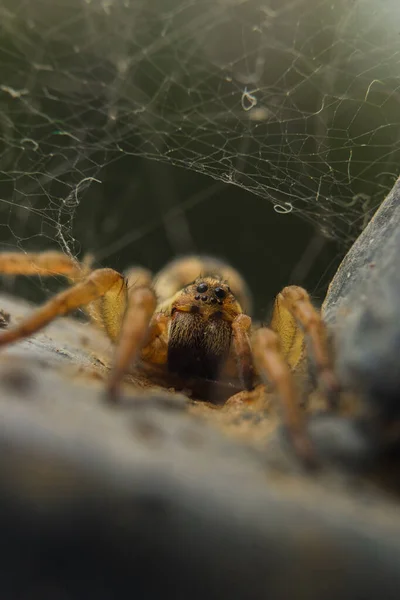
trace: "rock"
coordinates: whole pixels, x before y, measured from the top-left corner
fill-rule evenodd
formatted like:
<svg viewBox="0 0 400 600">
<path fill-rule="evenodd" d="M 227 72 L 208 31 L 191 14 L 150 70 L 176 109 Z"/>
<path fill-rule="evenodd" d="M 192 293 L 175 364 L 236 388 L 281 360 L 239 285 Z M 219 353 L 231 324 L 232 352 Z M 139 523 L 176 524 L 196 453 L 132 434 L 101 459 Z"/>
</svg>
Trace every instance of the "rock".
<svg viewBox="0 0 400 600">
<path fill-rule="evenodd" d="M 324 318 L 334 333 L 337 374 L 344 386 L 357 392 L 364 400 L 364 407 L 376 424 L 384 428 L 386 437 L 390 439 L 390 444 L 400 444 L 399 434 L 395 431 L 400 423 L 400 301 L 400 271 L 399 267 L 400 247 L 400 179 L 396 184 L 371 221 L 347 254 L 330 286 L 324 306 Z"/>
<path fill-rule="evenodd" d="M 310 420 L 310 433 L 324 462 L 321 471 L 310 475 L 297 464 L 280 431 L 272 396 L 261 411 L 236 406 L 218 407 L 157 386 L 137 374 L 127 378 L 120 405 L 108 406 L 102 393 L 111 353 L 110 341 L 91 326 L 66 317 L 51 324 L 45 331 L 0 352 L 0 516 L 2 536 L 0 589 L 2 598 L 67 600 L 108 600 L 128 597 L 190 599 L 286 599 L 291 597 L 323 600 L 397 598 L 400 585 L 400 520 L 397 496 L 388 494 L 364 467 L 370 463 L 373 434 L 360 425 L 360 418 L 316 413 Z M 386 415 L 397 415 L 397 406 L 390 399 L 398 388 L 397 356 L 400 277 L 396 270 L 396 258 L 400 249 L 398 184 L 346 258 L 331 286 L 324 308 L 335 342 L 340 379 L 363 396 L 372 407 L 382 397 Z M 1 296 L 0 307 L 16 322 L 32 308 L 24 302 Z"/>
</svg>

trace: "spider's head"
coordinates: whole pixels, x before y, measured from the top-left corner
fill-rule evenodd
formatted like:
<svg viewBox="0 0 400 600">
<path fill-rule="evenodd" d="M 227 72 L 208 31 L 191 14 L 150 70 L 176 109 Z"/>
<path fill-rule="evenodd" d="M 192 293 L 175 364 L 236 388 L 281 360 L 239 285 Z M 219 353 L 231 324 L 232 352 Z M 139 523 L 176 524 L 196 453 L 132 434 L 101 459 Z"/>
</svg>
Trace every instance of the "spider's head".
<svg viewBox="0 0 400 600">
<path fill-rule="evenodd" d="M 242 312 L 241 308 L 227 282 L 218 277 L 208 276 L 197 278 L 193 283 L 184 288 L 176 296 L 173 306 L 173 311 L 189 312 L 193 314 L 199 314 L 206 319 L 219 317 L 227 321 L 231 321 L 238 314 Z"/>
</svg>

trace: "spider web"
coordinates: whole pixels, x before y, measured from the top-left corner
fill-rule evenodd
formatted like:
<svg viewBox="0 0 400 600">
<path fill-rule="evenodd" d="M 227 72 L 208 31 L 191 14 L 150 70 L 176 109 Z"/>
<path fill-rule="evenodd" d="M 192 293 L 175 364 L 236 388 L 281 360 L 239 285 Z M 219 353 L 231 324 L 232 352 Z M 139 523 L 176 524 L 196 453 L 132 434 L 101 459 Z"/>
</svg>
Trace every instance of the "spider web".
<svg viewBox="0 0 400 600">
<path fill-rule="evenodd" d="M 314 223 L 322 234 L 347 244 L 361 231 L 398 176 L 400 160 L 400 41 L 399 0 L 120 0 L 2 0 L 0 14 L 0 234 L 3 245 L 30 248 L 55 241 L 67 252 L 74 254 L 80 251 L 76 229 L 77 213 L 82 204 L 110 242 L 117 237 L 122 214 L 134 203 L 139 215 L 141 208 L 135 189 L 121 190 L 117 180 L 107 183 L 107 172 L 121 160 L 138 170 L 136 159 L 153 159 L 213 178 L 217 185 L 231 185 L 247 190 L 282 214 L 294 213 Z M 144 236 L 161 220 L 148 214 L 129 235 Z M 179 214 L 190 212 L 204 197 L 195 193 L 179 204 Z M 175 206 L 167 214 L 178 217 Z"/>
</svg>

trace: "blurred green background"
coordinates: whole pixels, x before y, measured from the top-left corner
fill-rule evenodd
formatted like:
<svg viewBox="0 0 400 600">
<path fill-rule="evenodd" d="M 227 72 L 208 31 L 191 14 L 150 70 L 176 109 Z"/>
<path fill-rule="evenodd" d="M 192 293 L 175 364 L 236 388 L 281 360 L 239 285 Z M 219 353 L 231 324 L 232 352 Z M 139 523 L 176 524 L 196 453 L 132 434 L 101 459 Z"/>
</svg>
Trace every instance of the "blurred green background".
<svg viewBox="0 0 400 600">
<path fill-rule="evenodd" d="M 295 0 L 36 0 L 31 2 L 1 0 L 0 13 L 0 249 L 42 250 L 55 247 L 79 257 L 91 251 L 100 264 L 121 270 L 137 262 L 156 271 L 172 257 L 189 252 L 205 253 L 223 257 L 241 270 L 255 293 L 257 314 L 264 315 L 274 295 L 285 285 L 296 282 L 308 288 L 317 302 L 321 300 L 340 259 L 393 185 L 399 165 L 400 6 L 396 0 Z M 48 281 L 8 280 L 3 283 L 9 289 L 38 300 L 53 287 Z"/>
</svg>

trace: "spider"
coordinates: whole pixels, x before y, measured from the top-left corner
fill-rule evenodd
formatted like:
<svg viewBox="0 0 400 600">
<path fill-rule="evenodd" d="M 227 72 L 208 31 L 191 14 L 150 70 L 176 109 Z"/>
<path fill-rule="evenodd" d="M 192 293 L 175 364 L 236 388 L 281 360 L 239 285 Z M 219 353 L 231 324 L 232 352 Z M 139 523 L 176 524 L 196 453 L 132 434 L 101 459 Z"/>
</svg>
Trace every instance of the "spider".
<svg viewBox="0 0 400 600">
<path fill-rule="evenodd" d="M 270 327 L 252 325 L 250 295 L 246 284 L 237 271 L 222 261 L 208 257 L 190 256 L 174 260 L 153 278 L 150 272 L 140 267 L 130 269 L 125 275 L 108 268 L 91 270 L 91 260 L 80 262 L 59 252 L 27 253 L 0 253 L 0 273 L 17 275 L 65 276 L 73 286 L 51 298 L 18 325 L 0 333 L 0 345 L 6 345 L 32 335 L 57 317 L 82 307 L 95 324 L 103 328 L 115 346 L 114 360 L 107 383 L 107 398 L 116 401 L 120 382 L 135 362 L 149 364 L 185 379 L 193 377 L 215 380 L 225 377 L 237 378 L 243 390 L 251 391 L 260 381 L 268 382 L 276 391 L 280 400 L 283 423 L 297 455 L 308 465 L 316 465 L 316 455 L 306 429 L 305 417 L 292 372 L 304 358 L 305 338 L 309 340 L 317 375 L 332 402 L 338 390 L 328 346 L 325 325 L 305 290 L 297 286 L 287 286 L 276 296 Z"/>
</svg>

